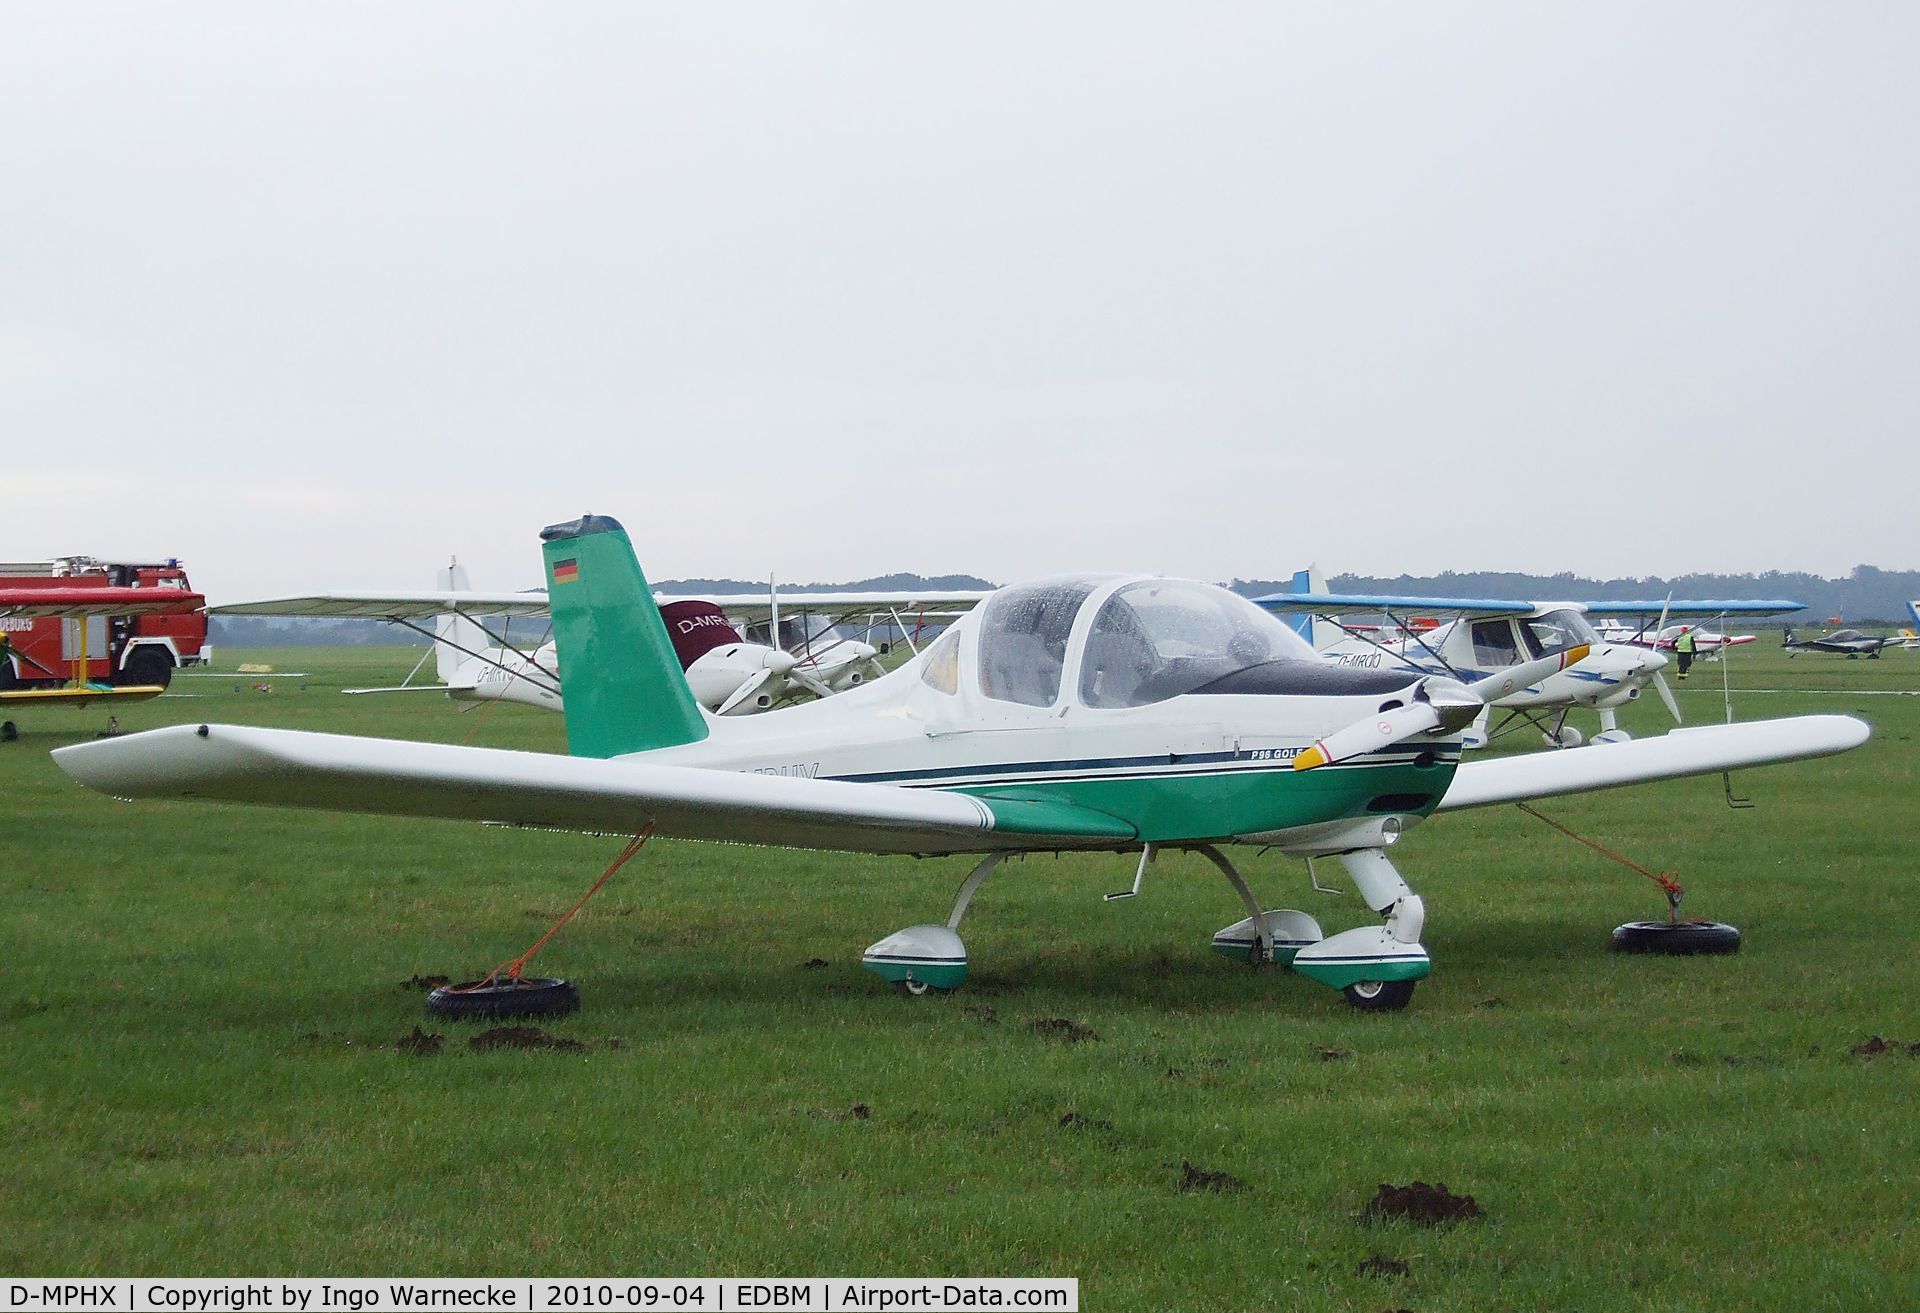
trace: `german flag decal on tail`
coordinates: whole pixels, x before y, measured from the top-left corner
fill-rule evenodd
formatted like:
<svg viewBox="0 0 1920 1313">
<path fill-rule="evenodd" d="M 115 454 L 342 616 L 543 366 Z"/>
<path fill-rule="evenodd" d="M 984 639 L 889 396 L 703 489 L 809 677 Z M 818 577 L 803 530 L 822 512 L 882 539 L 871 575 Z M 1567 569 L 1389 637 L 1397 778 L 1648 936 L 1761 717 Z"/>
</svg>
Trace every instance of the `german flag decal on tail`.
<svg viewBox="0 0 1920 1313">
<path fill-rule="evenodd" d="M 553 581 L 556 585 L 576 582 L 579 574 L 577 559 L 572 558 L 555 561 L 553 568 Z"/>
</svg>

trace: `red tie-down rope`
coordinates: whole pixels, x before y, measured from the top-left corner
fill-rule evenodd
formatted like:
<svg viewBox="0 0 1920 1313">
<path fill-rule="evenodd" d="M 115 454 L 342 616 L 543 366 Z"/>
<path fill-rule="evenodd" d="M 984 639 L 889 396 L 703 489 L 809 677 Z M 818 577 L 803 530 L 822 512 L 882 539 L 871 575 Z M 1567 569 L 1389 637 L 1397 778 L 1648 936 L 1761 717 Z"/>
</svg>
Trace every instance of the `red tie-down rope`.
<svg viewBox="0 0 1920 1313">
<path fill-rule="evenodd" d="M 484 988 L 497 982 L 503 973 L 515 984 L 519 983 L 525 966 L 543 946 L 548 943 L 561 928 L 569 922 L 621 867 L 637 854 L 655 831 L 656 821 L 649 820 L 619 854 L 582 898 L 524 953 L 494 968 L 484 979 L 470 986 L 452 988 L 450 992 L 468 992 Z"/>
<path fill-rule="evenodd" d="M 1640 873 L 1658 884 L 1666 894 L 1669 904 L 1669 924 L 1677 923 L 1679 909 L 1684 890 L 1677 878 L 1677 871 L 1655 872 L 1620 854 L 1614 852 L 1595 841 L 1579 834 L 1563 824 L 1552 819 L 1524 803 L 1516 803 L 1517 808 L 1607 857 Z"/>
</svg>

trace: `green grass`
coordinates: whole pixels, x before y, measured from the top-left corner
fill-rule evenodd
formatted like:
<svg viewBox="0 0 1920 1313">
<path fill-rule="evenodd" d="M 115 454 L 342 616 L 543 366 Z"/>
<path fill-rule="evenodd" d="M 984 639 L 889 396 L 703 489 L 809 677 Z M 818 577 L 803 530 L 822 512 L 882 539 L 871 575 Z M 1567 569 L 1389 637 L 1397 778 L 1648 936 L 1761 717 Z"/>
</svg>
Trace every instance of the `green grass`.
<svg viewBox="0 0 1920 1313">
<path fill-rule="evenodd" d="M 27 712 L 20 742 L 0 746 L 0 942 L 8 969 L 0 1023 L 0 1269 L 14 1274 L 505 1273 L 1078 1275 L 1087 1308 L 1524 1309 L 1909 1307 L 1920 1301 L 1918 1057 L 1850 1055 L 1869 1034 L 1920 1043 L 1920 971 L 1913 958 L 1917 698 L 1852 695 L 1871 688 L 1920 689 L 1920 657 L 1853 660 L 1737 653 L 1737 684 L 1809 691 L 1738 698 L 1743 717 L 1846 710 L 1875 723 L 1875 740 L 1849 757 L 1738 776 L 1757 808 L 1730 812 L 1715 777 L 1542 804 L 1548 813 L 1689 885 L 1688 910 L 1741 924 L 1748 941 L 1732 959 L 1649 961 L 1605 952 L 1610 926 L 1662 910 L 1650 884 L 1509 808 L 1442 818 L 1408 835 L 1395 857 L 1427 902 L 1435 971 L 1403 1015 L 1365 1016 L 1298 976 L 1252 973 L 1206 951 L 1208 937 L 1242 910 L 1200 858 L 1163 858 L 1138 901 L 1101 903 L 1132 876 L 1124 856 L 1011 862 L 982 891 L 965 926 L 976 977 L 952 998 L 904 999 L 857 967 L 863 945 L 905 924 L 941 919 L 967 865 L 659 842 L 630 864 L 535 963 L 581 983 L 585 1010 L 550 1027 L 587 1051 L 473 1053 L 455 1024 L 437 1057 L 401 1056 L 392 1042 L 424 1018 L 414 974 L 474 975 L 528 946 L 598 875 L 619 841 L 461 825 L 218 806 L 115 803 L 72 786 L 45 755 L 103 723 L 104 710 Z M 127 729 L 207 719 L 551 750 L 564 743 L 559 718 L 513 705 L 464 714 L 434 695 L 343 699 L 338 687 L 399 679 L 417 650 L 222 653 L 310 675 L 180 679 L 175 697 L 120 711 Z M 1432 1230 L 1355 1221 L 1377 1184 L 1417 1178 L 1476 1195 L 1486 1219 Z M 1355 900 L 1311 893 L 1297 864 L 1247 855 L 1264 902 L 1308 908 L 1333 930 L 1370 919 Z M 1695 722 L 1719 718 L 1718 668 L 1706 664 L 1681 696 Z M 1240 1193 L 1180 1194 L 1182 1160 L 1244 1178 Z M 1050 1016 L 1085 1022 L 1100 1039 L 1066 1045 L 1028 1028 Z M 1404 1279 L 1356 1276 L 1355 1263 L 1376 1251 L 1412 1262 Z M 1650 699 L 1627 723 L 1657 733 L 1662 713 Z"/>
</svg>

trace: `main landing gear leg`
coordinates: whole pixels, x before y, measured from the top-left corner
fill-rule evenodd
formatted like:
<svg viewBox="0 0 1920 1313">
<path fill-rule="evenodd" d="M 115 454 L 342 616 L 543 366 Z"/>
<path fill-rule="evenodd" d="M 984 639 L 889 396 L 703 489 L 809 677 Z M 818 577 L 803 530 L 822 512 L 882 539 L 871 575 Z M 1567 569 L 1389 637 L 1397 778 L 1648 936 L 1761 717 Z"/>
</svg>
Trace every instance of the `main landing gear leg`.
<svg viewBox="0 0 1920 1313">
<path fill-rule="evenodd" d="M 1419 941 L 1424 925 L 1424 906 L 1381 849 L 1370 848 L 1339 854 L 1362 899 L 1385 919 L 1381 926 L 1351 929 L 1301 950 L 1292 963 L 1295 970 L 1344 993 L 1349 1003 L 1363 1010 L 1380 1011 L 1403 1009 L 1411 998 L 1416 981 L 1431 972 L 1430 959 Z"/>
<path fill-rule="evenodd" d="M 1322 939 L 1323 933 L 1316 920 L 1305 913 L 1288 908 L 1264 912 L 1243 877 L 1224 855 L 1213 845 L 1201 845 L 1196 850 L 1206 857 L 1223 873 L 1239 895 L 1249 913 L 1248 917 L 1218 932 L 1211 943 L 1215 951 L 1232 958 L 1243 959 L 1256 968 L 1272 961 L 1284 967 L 1290 965 L 1301 949 Z"/>
<path fill-rule="evenodd" d="M 1595 709 L 1601 725 L 1601 731 L 1593 737 L 1596 744 L 1605 744 L 1629 741 L 1631 737 L 1630 732 L 1618 728 L 1616 708 L 1609 706 L 1600 706 Z"/>
<path fill-rule="evenodd" d="M 957 931 L 978 888 L 1007 854 L 993 853 L 982 859 L 962 884 L 945 925 L 917 925 L 902 930 L 870 946 L 862 956 L 862 965 L 916 997 L 934 991 L 945 993 L 957 988 L 966 979 L 968 962 L 964 944 Z"/>
</svg>

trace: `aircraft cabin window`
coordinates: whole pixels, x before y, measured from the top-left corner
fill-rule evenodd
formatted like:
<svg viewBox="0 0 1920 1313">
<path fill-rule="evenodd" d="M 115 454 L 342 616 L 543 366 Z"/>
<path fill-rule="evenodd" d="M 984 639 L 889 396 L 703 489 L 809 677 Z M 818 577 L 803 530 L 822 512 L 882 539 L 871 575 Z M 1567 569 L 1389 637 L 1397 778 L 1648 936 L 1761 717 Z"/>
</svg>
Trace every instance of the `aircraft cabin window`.
<svg viewBox="0 0 1920 1313">
<path fill-rule="evenodd" d="M 979 647 L 979 677 L 982 692 L 989 698 L 1035 706 L 1050 706 L 1058 699 L 1068 638 L 1082 604 L 1098 585 L 1095 580 L 1071 579 L 1008 587 L 995 592 L 983 606 Z"/>
<path fill-rule="evenodd" d="M 1522 630 L 1528 649 L 1534 657 L 1543 657 L 1582 644 L 1591 644 L 1601 641 L 1582 613 L 1569 609 L 1559 609 L 1522 622 Z"/>
<path fill-rule="evenodd" d="M 1500 667 L 1517 664 L 1520 659 L 1511 620 L 1501 619 L 1480 621 L 1473 624 L 1471 631 L 1473 653 L 1476 663 L 1485 667 Z"/>
<path fill-rule="evenodd" d="M 1150 580 L 1126 586 L 1106 602 L 1095 619 L 1087 641 L 1080 683 L 1081 700 L 1090 707 L 1113 708 L 1144 706 L 1197 690 L 1235 672 L 1278 660 L 1318 660 L 1308 644 L 1268 612 L 1221 588 L 1177 580 Z"/>
<path fill-rule="evenodd" d="M 950 625 L 945 633 L 926 650 L 921 675 L 923 682 L 942 693 L 951 695 L 958 693 L 959 673 L 959 629 Z"/>
</svg>

